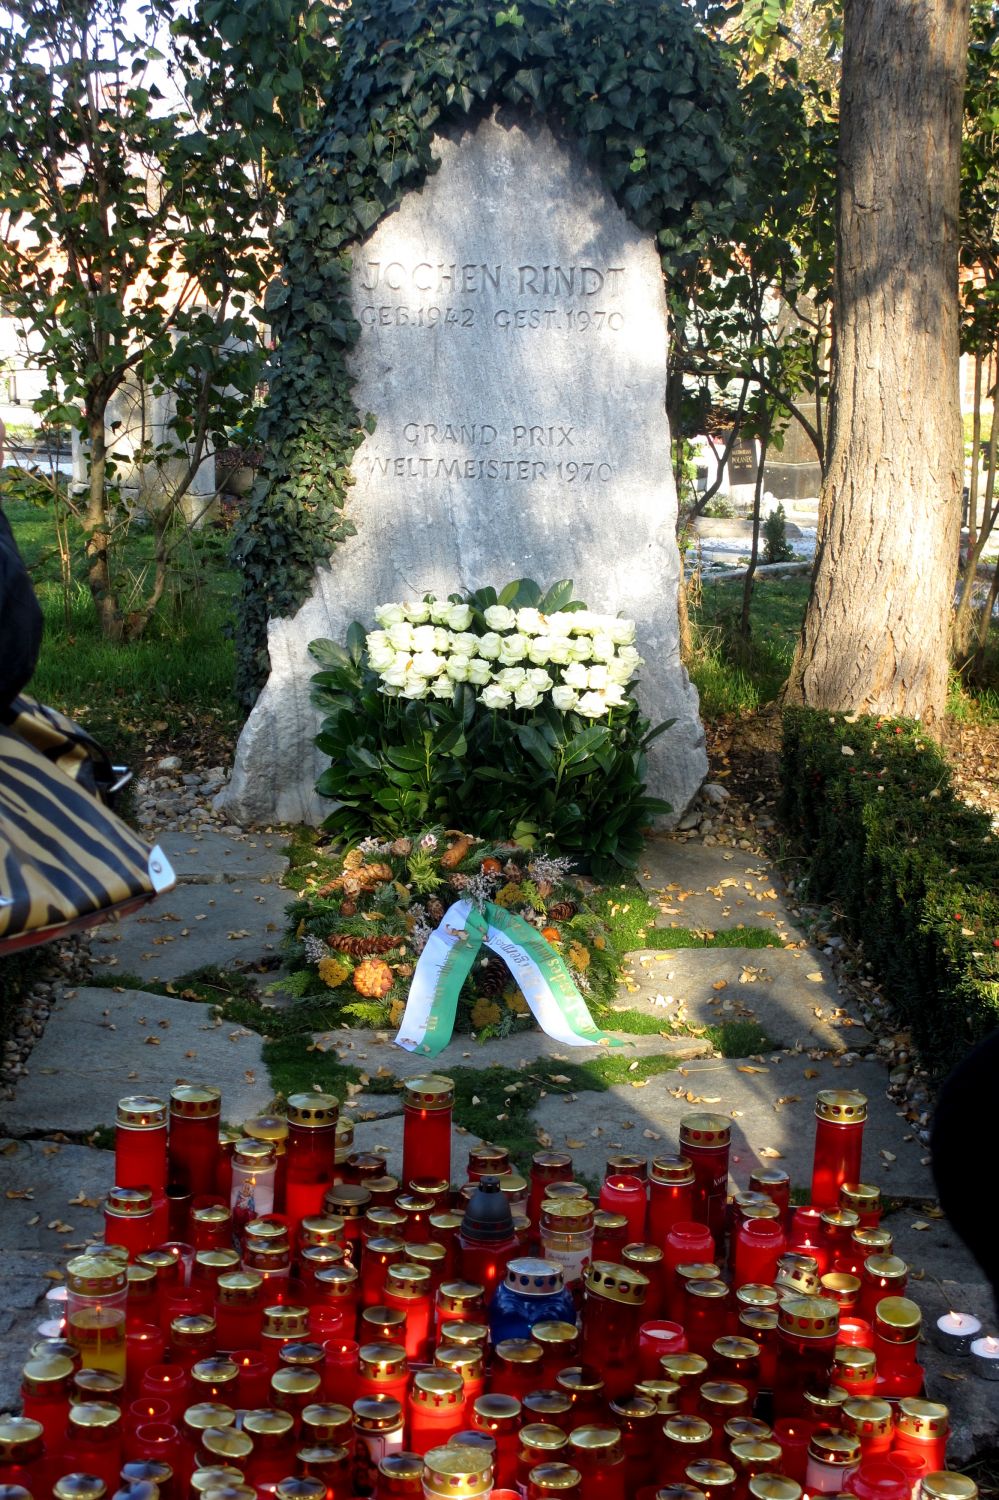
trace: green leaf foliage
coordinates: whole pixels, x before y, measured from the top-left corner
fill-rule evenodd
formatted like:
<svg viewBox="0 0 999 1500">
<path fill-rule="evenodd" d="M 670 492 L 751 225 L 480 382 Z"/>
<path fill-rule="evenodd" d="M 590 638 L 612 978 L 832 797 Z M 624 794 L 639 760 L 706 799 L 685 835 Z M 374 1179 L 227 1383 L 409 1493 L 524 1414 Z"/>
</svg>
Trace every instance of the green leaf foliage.
<svg viewBox="0 0 999 1500">
<path fill-rule="evenodd" d="M 810 887 L 815 896 L 835 902 L 913 1036 L 929 1069 L 943 1073 L 999 1022 L 999 846 L 986 815 L 967 806 L 956 797 L 946 760 L 916 722 L 797 710 L 785 713 L 783 751 L 784 811 L 808 858 Z"/>
<path fill-rule="evenodd" d="M 240 687 L 250 705 L 267 671 L 267 618 L 291 615 L 307 596 L 316 567 L 327 565 L 338 544 L 355 530 L 348 513 L 351 459 L 371 421 L 354 407 L 346 359 L 359 334 L 349 300 L 350 251 L 435 169 L 433 134 L 474 122 L 497 105 L 544 116 L 559 131 L 576 140 L 638 227 L 657 236 L 666 275 L 674 276 L 730 233 L 737 193 L 738 113 L 731 68 L 681 0 L 622 6 L 603 0 L 524 0 L 499 11 L 487 0 L 372 0 L 347 10 L 329 80 L 326 115 L 302 137 L 300 155 L 285 163 L 286 215 L 275 236 L 285 260 L 267 301 L 277 345 L 269 373 L 270 398 L 262 426 L 267 455 L 261 481 L 250 495 L 234 542 L 241 574 Z M 678 101 L 687 117 L 677 129 Z"/>
</svg>

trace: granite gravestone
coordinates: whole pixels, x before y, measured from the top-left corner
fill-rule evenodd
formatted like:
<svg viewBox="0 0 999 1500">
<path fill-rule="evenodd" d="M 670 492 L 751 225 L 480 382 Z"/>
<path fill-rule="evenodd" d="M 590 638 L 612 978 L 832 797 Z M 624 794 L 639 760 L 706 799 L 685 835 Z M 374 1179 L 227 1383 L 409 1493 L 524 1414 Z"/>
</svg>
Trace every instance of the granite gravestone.
<svg viewBox="0 0 999 1500">
<path fill-rule="evenodd" d="M 313 788 L 323 761 L 312 745 L 317 719 L 309 703 L 310 641 L 319 636 L 342 640 L 351 620 L 372 624 L 376 604 L 533 577 L 542 585 L 567 577 L 591 608 L 634 617 L 642 656 L 640 701 L 651 720 L 677 719 L 655 744 L 649 786 L 681 812 L 705 778 L 706 758 L 696 696 L 678 657 L 676 506 L 664 405 L 667 342 L 665 297 L 655 244 L 634 227 L 575 149 L 557 141 L 544 123 L 495 117 L 434 144 L 441 167 L 354 251 L 352 295 L 361 335 L 351 363 L 357 409 L 375 414 L 377 426 L 355 455 L 349 511 L 359 530 L 317 575 L 312 595 L 294 617 L 269 622 L 270 677 L 243 731 L 224 808 L 235 821 L 320 821 L 326 810 Z"/>
</svg>

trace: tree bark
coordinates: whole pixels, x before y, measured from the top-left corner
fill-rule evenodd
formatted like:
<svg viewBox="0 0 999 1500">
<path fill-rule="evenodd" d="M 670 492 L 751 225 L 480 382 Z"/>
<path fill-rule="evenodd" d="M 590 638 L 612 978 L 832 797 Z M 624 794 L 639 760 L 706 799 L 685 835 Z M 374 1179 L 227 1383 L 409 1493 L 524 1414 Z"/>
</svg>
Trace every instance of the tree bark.
<svg viewBox="0 0 999 1500">
<path fill-rule="evenodd" d="M 122 637 L 123 623 L 112 583 L 110 565 L 110 538 L 108 522 L 106 487 L 107 455 L 103 406 L 100 411 L 88 415 L 90 449 L 88 481 L 89 487 L 84 523 L 86 537 L 87 579 L 104 638 L 117 643 Z"/>
<path fill-rule="evenodd" d="M 962 443 L 958 383 L 958 209 L 962 102 L 968 40 L 968 0 L 846 0 L 838 183 L 835 306 L 836 332 L 827 470 L 822 488 L 813 590 L 783 701 L 817 707 L 920 717 L 932 732 L 939 732 L 946 703 L 949 624 L 958 554 L 962 468 Z"/>
</svg>

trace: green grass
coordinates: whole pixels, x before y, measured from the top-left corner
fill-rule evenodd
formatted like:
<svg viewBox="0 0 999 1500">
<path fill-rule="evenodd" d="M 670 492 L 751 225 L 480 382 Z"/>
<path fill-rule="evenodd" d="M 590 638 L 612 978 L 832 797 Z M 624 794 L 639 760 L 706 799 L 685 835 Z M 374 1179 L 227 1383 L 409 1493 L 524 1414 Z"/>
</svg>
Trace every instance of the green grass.
<svg viewBox="0 0 999 1500">
<path fill-rule="evenodd" d="M 187 736 L 195 719 L 210 733 L 216 725 L 226 747 L 240 718 L 233 691 L 234 647 L 230 631 L 237 578 L 226 561 L 224 538 L 210 530 L 180 544 L 169 590 L 140 640 L 122 647 L 108 642 L 101 635 L 85 577 L 82 535 L 76 527 L 70 537 L 73 577 L 64 588 L 50 509 L 16 499 L 3 502 L 39 597 L 46 623 L 42 649 L 30 692 L 81 721 L 118 754 L 144 748 L 146 742 Z M 116 567 L 138 588 L 146 581 L 152 557 L 152 539 L 147 530 L 135 524 L 116 553 Z"/>
<path fill-rule="evenodd" d="M 772 930 L 748 926 L 710 931 L 681 927 L 656 927 L 655 922 L 660 913 L 658 907 L 637 884 L 622 884 L 595 892 L 590 900 L 611 930 L 615 946 L 623 953 L 641 949 L 668 950 L 697 947 L 728 948 L 742 947 L 753 948 L 782 947 L 782 941 Z"/>
<path fill-rule="evenodd" d="M 702 715 L 709 718 L 755 709 L 775 699 L 789 671 L 809 594 L 810 579 L 798 576 L 789 578 L 756 578 L 751 609 L 751 638 L 747 645 L 737 633 L 742 604 L 742 582 L 703 582 L 702 603 L 692 617 L 694 654 L 688 670 L 700 694 Z"/>
</svg>

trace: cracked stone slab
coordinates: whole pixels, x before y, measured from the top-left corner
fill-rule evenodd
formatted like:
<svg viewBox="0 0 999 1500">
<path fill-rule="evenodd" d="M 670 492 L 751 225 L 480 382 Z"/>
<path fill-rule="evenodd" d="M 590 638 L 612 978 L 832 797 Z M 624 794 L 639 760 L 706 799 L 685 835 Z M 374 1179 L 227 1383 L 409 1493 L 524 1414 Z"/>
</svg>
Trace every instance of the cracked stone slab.
<svg viewBox="0 0 999 1500">
<path fill-rule="evenodd" d="M 285 926 L 285 910 L 290 894 L 271 879 L 246 878 L 237 883 L 183 884 L 117 924 L 107 923 L 96 929 L 91 939 L 91 955 L 96 971 L 133 975 L 146 982 L 165 983 L 206 964 L 226 968 L 249 965 L 276 956 Z"/>
<path fill-rule="evenodd" d="M 662 1015 L 664 1023 L 679 1020 L 703 1026 L 738 1020 L 757 1020 L 775 1046 L 819 1047 L 840 1053 L 870 1047 L 872 1038 L 837 987 L 832 967 L 824 956 L 798 948 L 729 949 L 708 947 L 641 951 L 628 954 L 616 1006 Z"/>
<path fill-rule="evenodd" d="M 466 1035 L 456 1037 L 432 1059 L 395 1046 L 390 1033 L 357 1030 L 314 1033 L 313 1040 L 319 1049 L 337 1052 L 341 1061 L 369 1069 L 373 1066 L 383 1066 L 402 1079 L 432 1070 L 445 1073 L 460 1067 L 479 1069 L 494 1066 L 518 1068 L 555 1060 L 581 1063 L 613 1055 L 635 1058 L 667 1055 L 682 1061 L 710 1054 L 711 1045 L 698 1038 L 613 1033 L 623 1044 L 615 1049 L 605 1044 L 581 1047 L 566 1047 L 540 1031 L 526 1031 L 480 1043 Z"/>
<path fill-rule="evenodd" d="M 128 1094 L 149 1094 L 163 1098 L 180 1081 L 209 1082 L 221 1088 L 223 1117 L 234 1124 L 266 1110 L 273 1096 L 262 1054 L 262 1037 L 241 1027 L 214 1021 L 211 1006 L 133 990 L 121 991 L 90 987 L 73 993 L 58 1004 L 29 1060 L 29 1073 L 19 1080 L 15 1098 L 0 1108 L 4 1128 L 13 1135 L 57 1131 L 77 1134 L 113 1123 L 117 1101 Z"/>
<path fill-rule="evenodd" d="M 655 926 L 688 928 L 713 931 L 735 929 L 741 926 L 771 929 L 785 941 L 800 941 L 804 935 L 783 893 L 783 883 L 772 864 L 763 856 L 741 850 L 682 841 L 663 835 L 648 838 L 636 877 L 648 894 L 657 899 L 660 909 Z"/>
<path fill-rule="evenodd" d="M 635 1085 L 615 1084 L 601 1092 L 580 1092 L 574 1100 L 552 1094 L 537 1104 L 531 1118 L 551 1135 L 555 1149 L 571 1149 L 576 1169 L 601 1180 L 607 1155 L 616 1149 L 651 1156 L 676 1151 L 680 1119 L 693 1111 L 706 1111 L 732 1117 L 731 1175 L 733 1184 L 743 1189 L 758 1162 L 777 1162 L 790 1173 L 794 1186 L 809 1187 L 814 1145 L 814 1097 L 823 1088 L 858 1089 L 868 1097 L 869 1113 L 864 1142 L 864 1180 L 880 1182 L 885 1195 L 932 1199 L 934 1191 L 929 1169 L 922 1161 L 927 1152 L 887 1095 L 888 1071 L 876 1059 L 860 1059 L 851 1065 L 831 1060 L 813 1061 L 806 1056 L 779 1053 L 766 1056 L 762 1062 L 721 1059 L 698 1060 Z M 759 1157 L 763 1147 L 780 1157 Z"/>
<path fill-rule="evenodd" d="M 56 1257 L 76 1251 L 82 1243 L 103 1235 L 102 1202 L 113 1180 L 114 1154 L 69 1142 L 6 1139 L 0 1142 L 0 1239 L 5 1251 L 37 1252 Z M 64 1233 L 47 1227 L 55 1222 L 71 1230 Z M 0 1260 L 0 1282 L 4 1274 Z"/>
<path fill-rule="evenodd" d="M 280 881 L 287 869 L 286 840 L 280 835 L 260 832 L 246 837 L 233 837 L 211 830 L 201 833 L 165 832 L 156 839 L 170 861 L 179 881 L 212 884 L 226 881 L 261 880 Z"/>
</svg>

